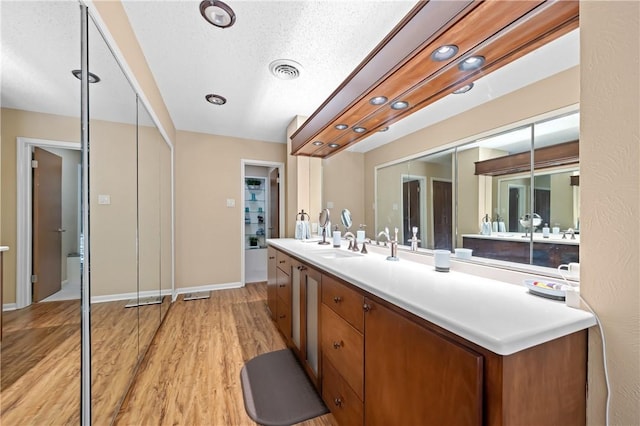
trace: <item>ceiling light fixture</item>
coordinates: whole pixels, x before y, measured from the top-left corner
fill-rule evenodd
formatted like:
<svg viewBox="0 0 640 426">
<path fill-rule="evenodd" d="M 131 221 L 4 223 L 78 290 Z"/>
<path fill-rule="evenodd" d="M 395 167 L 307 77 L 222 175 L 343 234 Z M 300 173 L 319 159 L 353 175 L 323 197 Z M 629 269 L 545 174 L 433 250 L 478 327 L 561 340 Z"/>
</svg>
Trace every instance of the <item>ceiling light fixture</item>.
<svg viewBox="0 0 640 426">
<path fill-rule="evenodd" d="M 88 79 L 89 83 L 96 83 L 100 81 L 102 80 L 96 75 L 90 72 L 88 72 Z M 82 74 L 81 70 L 71 70 L 72 74 L 78 79 L 81 80 L 82 78 Z"/>
<path fill-rule="evenodd" d="M 440 47 L 433 51 L 431 55 L 431 59 L 438 62 L 447 60 L 451 58 L 457 54 L 458 50 L 458 46 L 454 45 L 445 45 Z"/>
<path fill-rule="evenodd" d="M 200 12 L 204 19 L 213 25 L 220 28 L 227 28 L 232 26 L 236 20 L 235 12 L 224 2 L 217 0 L 205 0 L 200 3 Z"/>
<path fill-rule="evenodd" d="M 322 141 L 314 141 L 312 144 L 316 146 L 320 146 L 324 144 L 323 143 Z"/>
<path fill-rule="evenodd" d="M 474 83 L 470 83 L 464 86 L 463 86 L 452 92 L 454 94 L 462 94 L 467 92 L 473 88 L 474 87 Z"/>
<path fill-rule="evenodd" d="M 340 147 L 340 145 L 336 143 L 330 143 L 329 146 L 331 148 L 336 148 Z"/>
<path fill-rule="evenodd" d="M 395 101 L 391 106 L 391 108 L 395 110 L 399 110 L 406 109 L 409 105 L 409 103 L 405 101 Z"/>
<path fill-rule="evenodd" d="M 389 128 L 390 127 L 386 126 L 384 127 L 380 129 L 379 128 L 379 132 L 385 132 L 389 130 Z"/>
<path fill-rule="evenodd" d="M 373 105 L 381 105 L 387 102 L 388 98 L 384 96 L 378 96 L 371 98 L 369 102 Z"/>
<path fill-rule="evenodd" d="M 349 126 L 346 124 L 338 124 L 334 126 L 336 129 L 340 130 L 344 130 L 348 128 Z"/>
<path fill-rule="evenodd" d="M 459 63 L 458 68 L 463 71 L 475 70 L 481 68 L 485 62 L 485 58 L 482 56 L 470 56 L 465 59 Z"/>
<path fill-rule="evenodd" d="M 367 129 L 363 127 L 359 126 L 353 128 L 353 131 L 357 133 L 362 133 L 366 132 Z"/>
<path fill-rule="evenodd" d="M 269 66 L 270 72 L 277 78 L 283 80 L 292 80 L 298 78 L 301 74 L 302 66 L 298 63 L 292 60 L 286 59 L 279 59 L 270 63 Z"/>
<path fill-rule="evenodd" d="M 227 102 L 226 98 L 220 95 L 214 94 L 209 94 L 205 96 L 205 99 L 212 104 L 217 105 L 223 105 Z"/>
</svg>

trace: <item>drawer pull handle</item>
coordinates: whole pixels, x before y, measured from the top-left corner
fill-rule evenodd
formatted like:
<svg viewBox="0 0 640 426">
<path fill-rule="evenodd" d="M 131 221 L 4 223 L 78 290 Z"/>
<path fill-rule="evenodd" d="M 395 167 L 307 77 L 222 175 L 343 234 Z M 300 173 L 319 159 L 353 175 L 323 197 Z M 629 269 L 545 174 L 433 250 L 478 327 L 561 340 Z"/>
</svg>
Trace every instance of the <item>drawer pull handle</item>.
<svg viewBox="0 0 640 426">
<path fill-rule="evenodd" d="M 302 266 L 298 266 L 297 269 L 301 271 L 303 271 L 307 269 L 307 267 L 300 265 Z"/>
<path fill-rule="evenodd" d="M 371 310 L 371 306 L 369 304 L 365 303 L 363 305 L 363 309 L 365 312 L 369 312 Z"/>
<path fill-rule="evenodd" d="M 284 262 L 286 261 L 282 260 L 278 262 L 281 264 L 286 263 Z"/>
<path fill-rule="evenodd" d="M 271 257 L 270 255 L 269 260 L 273 260 L 276 258 L 272 256 Z"/>
<path fill-rule="evenodd" d="M 341 302 L 343 299 L 339 296 L 335 296 L 333 299 L 333 300 L 336 304 Z"/>
<path fill-rule="evenodd" d="M 278 317 L 281 319 L 282 319 L 286 318 L 286 314 L 283 314 Z"/>
<path fill-rule="evenodd" d="M 343 401 L 341 397 L 337 397 L 335 398 L 334 399 L 334 404 L 338 407 L 342 407 Z"/>
<path fill-rule="evenodd" d="M 338 349 L 343 346 L 343 341 L 338 342 L 334 341 L 333 344 L 334 349 Z"/>
<path fill-rule="evenodd" d="M 278 286 L 282 288 L 286 287 L 286 284 L 281 284 Z"/>
</svg>

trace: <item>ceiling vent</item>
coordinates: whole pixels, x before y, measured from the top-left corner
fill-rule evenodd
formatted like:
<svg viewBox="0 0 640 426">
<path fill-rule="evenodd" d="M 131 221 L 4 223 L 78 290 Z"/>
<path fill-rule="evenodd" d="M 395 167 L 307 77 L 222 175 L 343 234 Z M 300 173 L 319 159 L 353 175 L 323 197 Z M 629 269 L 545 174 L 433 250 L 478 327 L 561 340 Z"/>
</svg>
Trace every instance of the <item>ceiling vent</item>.
<svg viewBox="0 0 640 426">
<path fill-rule="evenodd" d="M 294 61 L 285 59 L 281 59 L 272 62 L 269 66 L 271 73 L 277 78 L 283 80 L 291 80 L 295 79 L 299 77 L 301 73 L 302 66 L 298 63 Z"/>
</svg>

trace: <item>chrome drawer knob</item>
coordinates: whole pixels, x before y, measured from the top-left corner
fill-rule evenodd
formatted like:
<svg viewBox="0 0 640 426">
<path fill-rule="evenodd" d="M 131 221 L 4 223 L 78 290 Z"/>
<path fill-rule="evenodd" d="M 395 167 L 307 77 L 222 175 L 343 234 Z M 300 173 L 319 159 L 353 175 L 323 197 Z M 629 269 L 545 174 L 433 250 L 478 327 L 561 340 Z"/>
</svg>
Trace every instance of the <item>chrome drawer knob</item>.
<svg viewBox="0 0 640 426">
<path fill-rule="evenodd" d="M 335 296 L 333 299 L 334 302 L 336 303 L 340 303 L 342 300 L 343 299 L 339 296 Z"/>
<path fill-rule="evenodd" d="M 334 404 L 339 407 L 341 407 L 343 403 L 342 399 L 341 397 L 338 397 L 334 398 Z"/>
<path fill-rule="evenodd" d="M 338 342 L 334 341 L 333 344 L 334 349 L 339 349 L 342 345 L 343 347 L 343 343 L 342 341 Z"/>
</svg>

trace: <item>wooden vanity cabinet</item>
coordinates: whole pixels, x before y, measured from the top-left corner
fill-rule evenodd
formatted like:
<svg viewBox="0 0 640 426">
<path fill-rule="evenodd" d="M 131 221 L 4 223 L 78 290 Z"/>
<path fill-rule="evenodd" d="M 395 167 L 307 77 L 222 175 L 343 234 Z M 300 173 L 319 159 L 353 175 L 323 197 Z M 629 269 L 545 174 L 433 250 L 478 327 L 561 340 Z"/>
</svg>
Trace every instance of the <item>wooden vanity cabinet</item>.
<svg viewBox="0 0 640 426">
<path fill-rule="evenodd" d="M 277 272 L 276 249 L 269 246 L 267 250 L 268 261 L 267 262 L 267 304 L 272 320 L 276 321 L 277 305 Z"/>
<path fill-rule="evenodd" d="M 482 425 L 483 383 L 483 359 L 482 355 L 447 339 L 421 326 L 386 307 L 366 298 L 365 329 L 365 385 L 364 416 L 366 425 L 387 425 L 392 424 L 415 425 Z"/>
<path fill-rule="evenodd" d="M 292 333 L 291 308 L 291 258 L 280 251 L 276 251 L 276 321 L 278 328 L 285 338 L 288 345 L 290 344 Z"/>
</svg>

